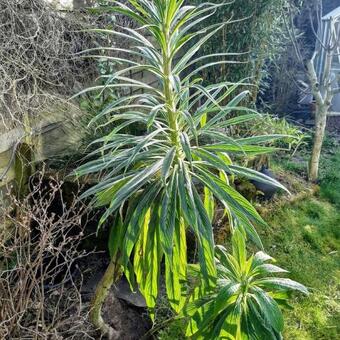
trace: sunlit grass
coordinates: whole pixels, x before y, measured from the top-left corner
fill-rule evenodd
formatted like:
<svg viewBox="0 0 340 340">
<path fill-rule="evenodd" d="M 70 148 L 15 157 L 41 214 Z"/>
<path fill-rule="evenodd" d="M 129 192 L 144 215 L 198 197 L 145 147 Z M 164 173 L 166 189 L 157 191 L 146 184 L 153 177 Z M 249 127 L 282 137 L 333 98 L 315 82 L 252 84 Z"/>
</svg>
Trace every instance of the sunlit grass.
<svg viewBox="0 0 340 340">
<path fill-rule="evenodd" d="M 327 197 L 321 184 L 322 198 L 312 197 L 292 203 L 288 203 L 272 213 L 267 218 L 270 227 L 260 234 L 266 247 L 270 248 L 270 253 L 278 260 L 279 264 L 290 270 L 290 277 L 306 285 L 310 289 L 311 293 L 309 297 L 295 298 L 292 303 L 293 309 L 285 312 L 285 319 L 286 325 L 284 335 L 284 339 L 297 339 L 301 340 L 314 339 L 338 339 L 340 319 L 340 302 L 338 293 L 340 278 L 340 212 L 334 204 L 326 201 Z M 340 185 L 340 181 L 332 184 L 335 186 Z"/>
</svg>

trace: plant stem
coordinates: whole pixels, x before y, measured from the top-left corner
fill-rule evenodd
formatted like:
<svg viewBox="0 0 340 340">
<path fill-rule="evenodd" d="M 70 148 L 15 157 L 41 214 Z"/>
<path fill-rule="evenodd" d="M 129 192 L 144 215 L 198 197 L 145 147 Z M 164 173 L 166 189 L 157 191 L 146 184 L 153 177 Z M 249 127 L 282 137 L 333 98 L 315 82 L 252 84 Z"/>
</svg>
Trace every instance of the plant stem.
<svg viewBox="0 0 340 340">
<path fill-rule="evenodd" d="M 111 259 L 110 263 L 103 276 L 96 288 L 95 294 L 91 303 L 90 319 L 93 324 L 96 328 L 100 330 L 103 335 L 108 335 L 110 340 L 119 339 L 120 333 L 105 323 L 101 313 L 102 307 L 107 297 L 112 286 L 118 279 L 120 275 L 120 267 L 116 261 L 116 257 Z"/>
<path fill-rule="evenodd" d="M 171 130 L 171 141 L 174 146 L 178 147 L 180 144 L 179 139 L 177 119 L 177 112 L 176 105 L 174 101 L 173 90 L 170 79 L 172 73 L 171 66 L 171 52 L 169 48 L 170 44 L 169 42 L 170 40 L 170 27 L 165 23 L 163 30 L 164 37 L 168 47 L 166 50 L 163 50 L 163 61 L 164 83 L 164 87 L 163 89 L 165 97 L 165 103 L 167 107 L 169 126 Z M 177 158 L 179 156 L 177 147 Z"/>
</svg>

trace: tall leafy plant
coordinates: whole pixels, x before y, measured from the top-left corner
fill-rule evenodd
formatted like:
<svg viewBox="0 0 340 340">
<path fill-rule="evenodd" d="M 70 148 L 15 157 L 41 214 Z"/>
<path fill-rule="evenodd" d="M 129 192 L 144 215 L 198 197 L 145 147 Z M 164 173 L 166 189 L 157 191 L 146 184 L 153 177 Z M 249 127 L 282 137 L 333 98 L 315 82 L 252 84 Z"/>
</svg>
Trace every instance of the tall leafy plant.
<svg viewBox="0 0 340 340">
<path fill-rule="evenodd" d="M 221 53 L 195 57 L 201 46 L 223 28 L 227 23 L 214 24 L 200 30 L 194 29 L 225 4 L 203 4 L 197 7 L 184 5 L 184 0 L 129 0 L 127 4 L 111 0 L 112 6 L 104 9 L 128 16 L 138 24 L 139 28 L 118 27 L 114 29 L 97 31 L 125 39 L 130 47 L 109 47 L 105 49 L 124 54 L 112 58 L 127 66 L 107 77 L 105 85 L 84 90 L 89 91 L 101 89 L 127 88 L 140 90 L 112 102 L 96 116 L 95 120 L 106 117 L 108 124 L 114 123 L 114 127 L 108 135 L 95 141 L 98 149 L 90 154 L 93 159 L 76 170 L 79 176 L 100 173 L 100 182 L 88 190 L 83 196 L 92 198 L 93 205 L 107 208 L 100 220 L 99 227 L 106 223 L 111 223 L 110 245 L 111 263 L 96 291 L 91 316 L 94 323 L 105 333 L 112 332 L 101 317 L 101 306 L 111 285 L 119 276 L 122 270 L 132 285 L 138 285 L 145 298 L 152 318 L 158 295 L 161 270 L 160 266 L 164 259 L 166 290 L 170 305 L 178 313 L 186 303 L 185 284 L 187 273 L 187 252 L 186 231 L 191 230 L 196 239 L 200 266 L 206 288 L 216 285 L 216 270 L 212 222 L 215 198 L 223 204 L 233 228 L 241 228 L 261 247 L 261 242 L 253 225 L 266 225 L 250 203 L 229 184 L 229 177 L 240 175 L 282 187 L 278 182 L 252 170 L 235 165 L 231 161 L 230 155 L 235 153 L 244 155 L 271 152 L 273 149 L 258 145 L 279 136 L 261 136 L 232 140 L 226 133 L 228 127 L 239 123 L 258 119 L 257 113 L 240 105 L 249 93 L 244 91 L 228 100 L 239 84 L 221 83 L 204 87 L 197 74 L 203 69 L 232 62 L 219 57 L 228 58 L 231 54 Z M 142 71 L 151 75 L 157 80 L 153 85 L 128 77 L 130 72 Z M 137 123 L 145 128 L 139 133 L 130 133 L 128 128 Z M 201 61 L 215 59 L 202 66 Z"/>
</svg>

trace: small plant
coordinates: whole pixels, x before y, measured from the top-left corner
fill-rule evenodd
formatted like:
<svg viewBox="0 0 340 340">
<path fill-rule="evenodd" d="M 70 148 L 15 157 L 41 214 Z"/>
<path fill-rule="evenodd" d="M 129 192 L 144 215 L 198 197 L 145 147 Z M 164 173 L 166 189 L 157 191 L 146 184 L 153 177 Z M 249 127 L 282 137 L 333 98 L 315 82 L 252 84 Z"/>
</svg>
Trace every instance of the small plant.
<svg viewBox="0 0 340 340">
<path fill-rule="evenodd" d="M 196 299 L 185 307 L 182 315 L 189 318 L 186 335 L 204 339 L 269 340 L 282 339 L 281 333 L 283 329 L 283 318 L 280 308 L 281 304 L 286 306 L 287 292 L 294 290 L 308 294 L 307 288 L 291 279 L 275 277 L 279 273 L 287 273 L 287 271 L 271 263 L 274 259 L 261 251 L 247 258 L 245 238 L 241 231 L 235 229 L 232 239 L 232 255 L 222 246 L 216 246 L 217 278 L 217 286 L 210 294 L 205 294 L 201 299 Z M 194 293 L 194 297 L 200 296 L 201 287 L 197 287 Z M 200 272 L 195 267 L 196 274 Z"/>
<path fill-rule="evenodd" d="M 271 135 L 276 134 L 281 137 L 271 142 L 269 146 L 274 146 L 284 148 L 286 148 L 292 152 L 293 156 L 299 148 L 307 144 L 306 140 L 308 135 L 295 125 L 289 122 L 285 119 L 269 114 L 263 114 L 259 120 L 258 120 L 248 128 L 248 132 L 255 131 L 259 134 L 269 134 Z"/>
</svg>

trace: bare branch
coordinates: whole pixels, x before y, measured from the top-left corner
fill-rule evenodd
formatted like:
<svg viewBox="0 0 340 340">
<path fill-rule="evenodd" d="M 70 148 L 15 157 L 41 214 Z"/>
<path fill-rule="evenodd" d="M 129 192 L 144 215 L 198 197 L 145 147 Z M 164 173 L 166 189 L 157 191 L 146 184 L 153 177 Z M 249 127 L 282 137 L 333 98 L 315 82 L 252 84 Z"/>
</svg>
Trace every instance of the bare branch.
<svg viewBox="0 0 340 340">
<path fill-rule="evenodd" d="M 313 22 L 313 18 L 311 9 L 309 9 L 309 15 L 311 26 L 312 31 L 315 38 L 320 45 L 323 49 L 327 50 L 327 48 L 324 44 L 322 40 L 319 38 L 319 34 L 318 34 Z M 320 30 L 322 26 L 322 22 L 321 15 L 320 15 L 317 10 L 318 25 L 318 29 Z"/>
<path fill-rule="evenodd" d="M 340 93 L 340 88 L 336 88 L 331 91 L 332 95 L 335 95 Z"/>
<path fill-rule="evenodd" d="M 82 83 L 91 77 L 95 71 L 94 64 L 81 58 L 73 58 L 75 53 L 86 48 L 93 47 L 93 33 L 85 33 L 84 29 L 90 21 L 90 16 L 75 14 L 62 15 L 48 6 L 44 0 L 1 0 L 0 21 L 1 28 L 0 33 L 0 120 L 6 124 L 0 124 L 0 132 L 4 127 L 8 130 L 14 126 L 24 126 L 24 116 L 31 117 L 37 116 L 44 108 L 54 106 L 50 93 L 54 94 L 53 100 L 72 96 L 76 83 Z"/>
<path fill-rule="evenodd" d="M 83 228 L 89 218 L 89 211 L 77 198 L 77 194 L 66 202 L 63 197 L 62 188 L 63 182 L 55 178 L 46 179 L 43 172 L 39 172 L 32 180 L 32 186 L 30 194 L 20 202 L 14 195 L 8 195 L 9 207 L 0 206 L 0 317 L 0 339 L 43 339 L 62 338 L 73 339 L 77 338 L 92 339 L 93 330 L 87 319 L 87 314 L 83 307 L 80 292 L 82 284 L 82 276 L 78 271 L 77 263 L 90 254 L 79 250 L 79 244 L 83 237 Z"/>
<path fill-rule="evenodd" d="M 293 22 L 293 15 L 290 8 L 289 7 L 288 11 L 290 23 L 288 24 L 287 19 L 286 21 L 286 16 L 283 16 L 284 23 L 289 36 L 294 48 L 295 53 L 299 62 L 301 63 L 303 67 L 305 67 L 304 62 L 301 51 L 299 45 L 298 41 L 294 28 L 295 26 Z"/>
<path fill-rule="evenodd" d="M 316 73 L 314 65 L 314 61 L 313 63 L 316 54 L 314 52 L 314 54 L 311 60 L 307 61 L 307 74 L 312 88 L 312 92 L 318 105 L 323 105 L 324 101 L 321 94 L 319 84 Z"/>
</svg>

